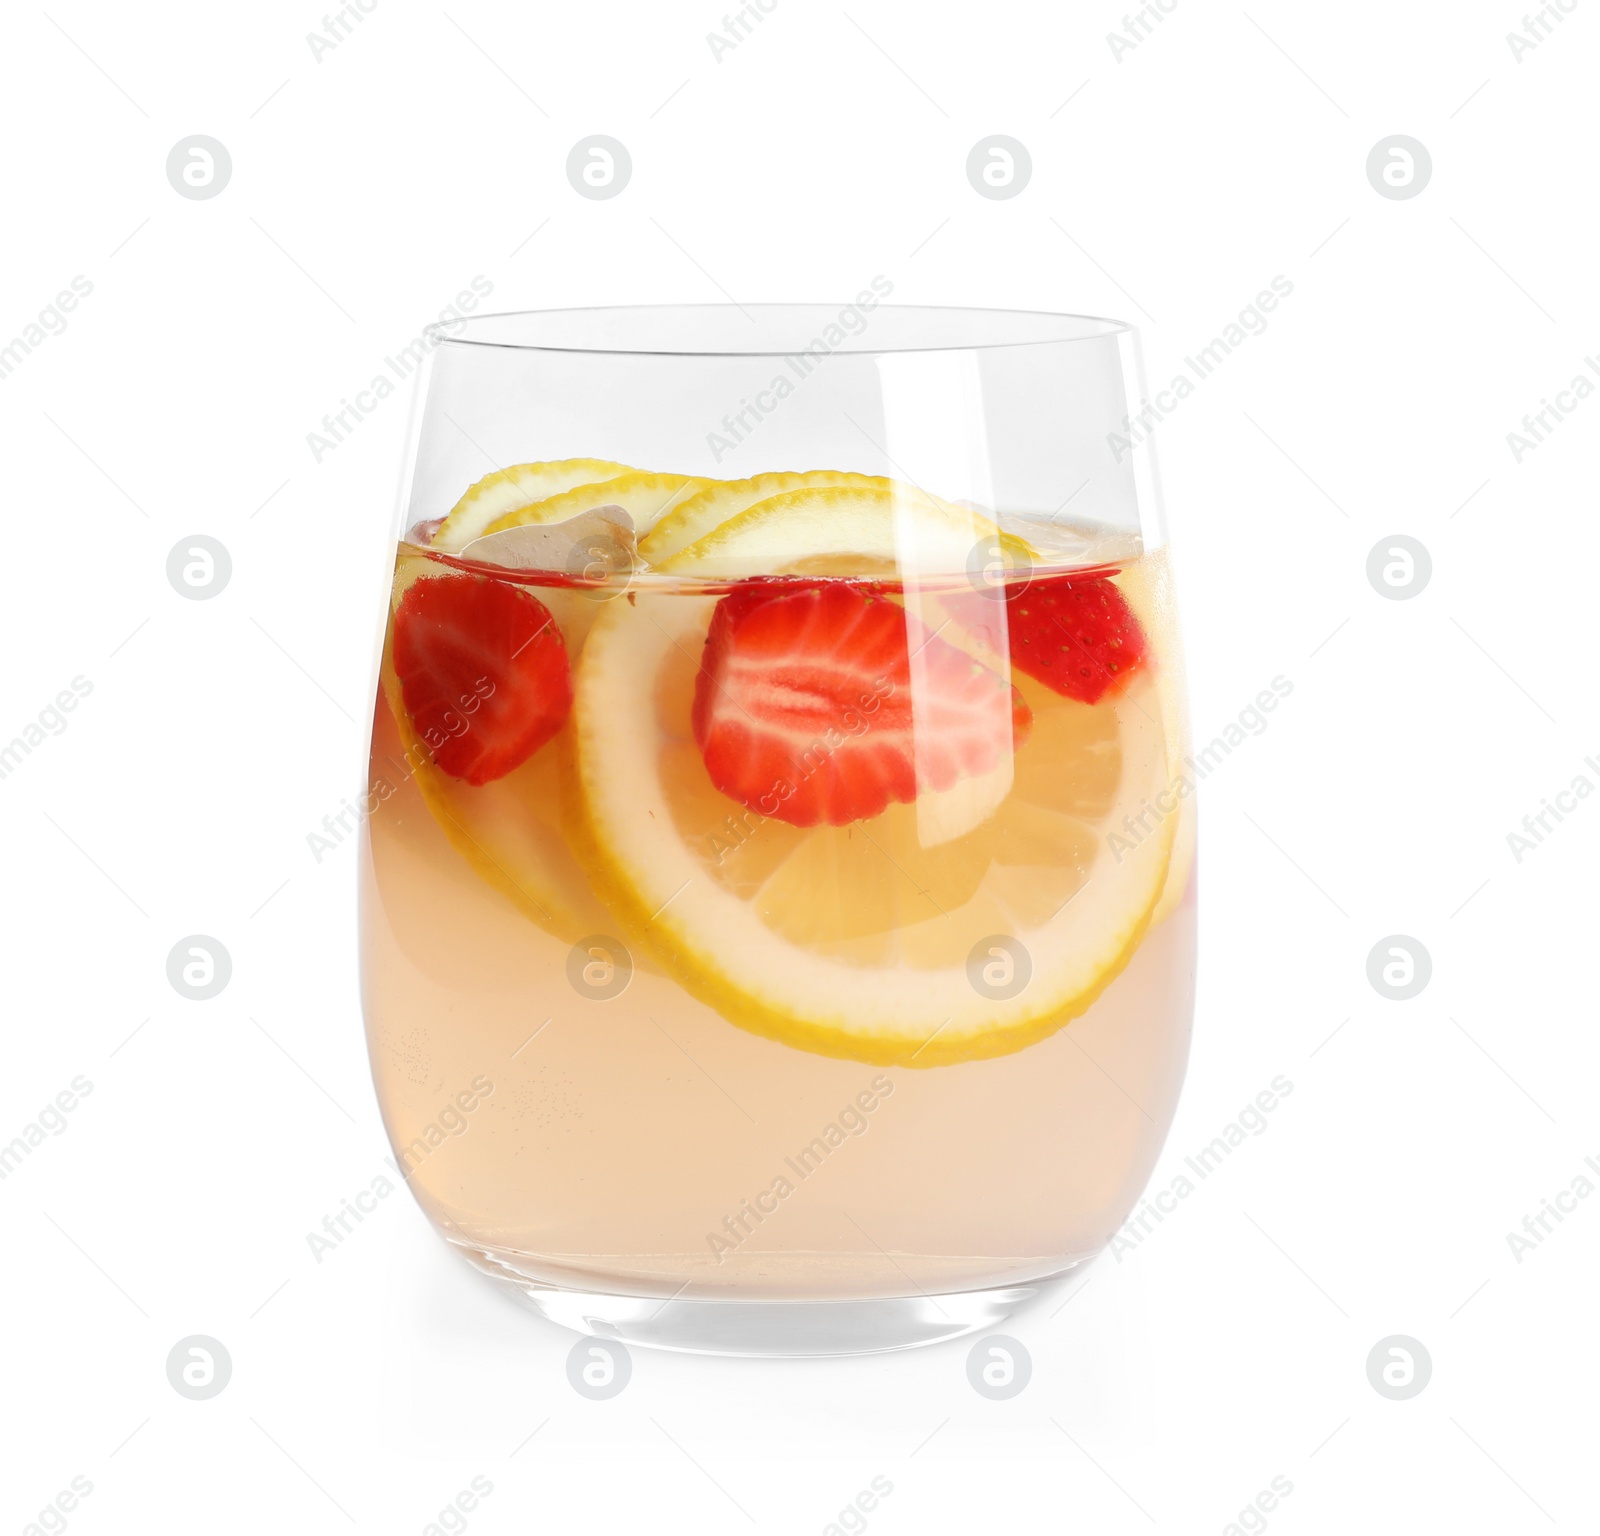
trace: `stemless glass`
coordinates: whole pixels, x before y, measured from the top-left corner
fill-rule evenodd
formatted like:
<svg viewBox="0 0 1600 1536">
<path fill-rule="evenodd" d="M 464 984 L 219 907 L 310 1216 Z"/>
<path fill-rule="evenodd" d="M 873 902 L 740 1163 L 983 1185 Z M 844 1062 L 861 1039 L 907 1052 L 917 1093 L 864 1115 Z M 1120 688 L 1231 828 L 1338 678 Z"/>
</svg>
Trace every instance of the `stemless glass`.
<svg viewBox="0 0 1600 1536">
<path fill-rule="evenodd" d="M 361 871 L 364 1009 L 374 1080 L 397 1167 L 448 1244 L 562 1325 L 649 1346 L 746 1354 L 822 1354 L 899 1348 L 982 1329 L 1103 1248 L 1133 1208 L 1169 1128 L 1187 1059 L 1194 982 L 1194 809 L 1176 612 L 1131 328 L 1071 315 L 885 305 L 876 286 L 848 304 L 611 308 L 473 317 L 436 332 L 415 418 L 375 703 Z"/>
</svg>

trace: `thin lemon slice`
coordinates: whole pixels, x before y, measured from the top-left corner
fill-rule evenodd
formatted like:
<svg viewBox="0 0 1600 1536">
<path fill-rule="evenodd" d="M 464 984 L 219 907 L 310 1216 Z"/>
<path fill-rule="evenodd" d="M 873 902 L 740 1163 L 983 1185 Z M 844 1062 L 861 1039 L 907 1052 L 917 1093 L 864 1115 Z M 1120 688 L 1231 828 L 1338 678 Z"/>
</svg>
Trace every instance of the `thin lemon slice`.
<svg viewBox="0 0 1600 1536">
<path fill-rule="evenodd" d="M 599 506 L 619 506 L 631 516 L 635 530 L 641 533 L 654 527 L 657 521 L 685 499 L 693 496 L 712 483 L 696 477 L 640 471 L 630 472 L 567 489 L 544 500 L 512 509 L 484 528 L 483 533 L 496 533 L 508 528 L 530 524 L 559 523 Z"/>
<path fill-rule="evenodd" d="M 1167 881 L 1161 897 L 1151 916 L 1151 927 L 1164 921 L 1181 906 L 1188 892 L 1197 850 L 1197 815 L 1192 797 L 1182 801 L 1176 814 L 1177 824 Z"/>
<path fill-rule="evenodd" d="M 813 574 L 958 576 L 969 569 L 979 547 L 994 538 L 1030 559 L 1036 555 L 1023 541 L 1001 531 L 982 514 L 938 500 L 895 481 L 861 485 L 813 486 L 775 494 L 733 515 L 658 567 L 664 571 L 706 577 L 741 577 L 786 571 Z"/>
<path fill-rule="evenodd" d="M 1183 658 L 1170 565 L 1164 553 L 1129 562 L 1118 581 L 1145 633 L 1151 650 L 1162 660 L 1154 680 L 1168 751 L 1166 794 L 1157 801 L 1156 810 L 1176 822 L 1166 887 L 1150 921 L 1152 927 L 1164 921 L 1182 904 L 1190 885 L 1197 844 L 1196 781 L 1185 759 L 1189 740 Z"/>
<path fill-rule="evenodd" d="M 565 741 L 573 729 L 570 718 L 560 733 L 520 766 L 496 781 L 476 787 L 450 777 L 437 767 L 409 717 L 392 660 L 392 639 L 385 647 L 380 673 L 383 693 L 398 732 L 402 760 L 385 765 L 388 775 L 413 778 L 430 813 L 455 849 L 488 884 L 502 893 L 544 930 L 567 944 L 608 928 L 608 919 L 567 842 L 566 825 L 575 813 L 575 796 L 568 777 L 570 757 Z M 403 555 L 398 565 L 391 601 L 395 609 L 408 586 L 419 580 L 459 579 L 425 556 Z M 572 593 L 540 594 L 566 633 L 572 617 L 587 622 L 595 605 Z"/>
<path fill-rule="evenodd" d="M 743 480 L 710 482 L 703 490 L 676 505 L 639 543 L 639 554 L 652 565 L 660 565 L 741 512 L 770 497 L 795 490 L 824 487 L 850 487 L 886 490 L 891 482 L 881 477 L 836 471 L 766 472 Z"/>
<path fill-rule="evenodd" d="M 547 499 L 573 487 L 604 480 L 630 472 L 628 466 L 589 457 L 515 465 L 491 473 L 471 486 L 444 520 L 431 541 L 431 546 L 453 554 L 487 530 L 490 524 L 514 509 Z"/>
<path fill-rule="evenodd" d="M 560 736 L 504 778 L 475 789 L 446 776 L 435 767 L 410 723 L 390 669 L 385 670 L 384 693 L 399 732 L 404 764 L 391 766 L 414 777 L 428 810 L 457 852 L 479 876 L 509 899 L 542 929 L 568 945 L 608 927 L 605 912 L 593 895 L 587 877 L 567 848 L 561 814 L 564 797 L 561 775 L 565 757 Z"/>
<path fill-rule="evenodd" d="M 1012 762 L 1009 791 L 982 821 L 953 836 L 927 834 L 924 800 L 848 826 L 800 828 L 747 811 L 712 786 L 692 737 L 688 707 L 715 598 L 640 592 L 634 604 L 613 603 L 596 620 L 577 670 L 572 742 L 583 809 L 578 849 L 606 903 L 682 985 L 740 1027 L 804 1050 L 868 1062 L 925 1067 L 1015 1052 L 1084 1012 L 1136 950 L 1165 885 L 1176 819 L 1163 819 L 1135 842 L 1117 835 L 1167 779 L 1168 751 L 1154 675 L 1139 675 L 1119 698 L 1089 707 L 1019 678 L 1035 719 L 1031 737 Z M 755 505 L 665 564 L 671 574 L 776 573 L 825 558 L 842 566 L 904 559 L 960 571 L 968 533 L 931 502 L 866 498 L 839 489 L 805 489 Z"/>
</svg>

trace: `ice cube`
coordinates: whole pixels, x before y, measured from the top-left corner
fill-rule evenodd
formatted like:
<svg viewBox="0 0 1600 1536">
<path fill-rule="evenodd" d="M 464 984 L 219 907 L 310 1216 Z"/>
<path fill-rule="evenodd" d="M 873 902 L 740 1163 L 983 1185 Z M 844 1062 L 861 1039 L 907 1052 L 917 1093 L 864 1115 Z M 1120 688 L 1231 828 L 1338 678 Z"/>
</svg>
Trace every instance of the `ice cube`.
<svg viewBox="0 0 1600 1536">
<path fill-rule="evenodd" d="M 630 574 L 638 565 L 635 527 L 630 513 L 619 505 L 605 504 L 558 523 L 517 525 L 473 540 L 459 552 L 462 559 L 505 568 L 556 572 L 600 583 L 620 574 Z"/>
</svg>

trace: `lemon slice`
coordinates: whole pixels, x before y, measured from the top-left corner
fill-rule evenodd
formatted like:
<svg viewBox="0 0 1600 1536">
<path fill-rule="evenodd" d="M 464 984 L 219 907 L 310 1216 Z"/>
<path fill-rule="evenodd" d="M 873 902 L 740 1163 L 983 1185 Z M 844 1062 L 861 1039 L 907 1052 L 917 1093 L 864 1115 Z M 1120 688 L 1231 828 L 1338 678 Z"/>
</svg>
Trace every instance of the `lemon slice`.
<svg viewBox="0 0 1600 1536">
<path fill-rule="evenodd" d="M 630 515 L 635 529 L 641 533 L 654 527 L 657 521 L 681 502 L 715 483 L 697 477 L 630 470 L 623 474 L 566 489 L 543 500 L 511 509 L 483 528 L 484 534 L 496 533 L 519 525 L 561 523 L 595 507 L 619 507 Z"/>
<path fill-rule="evenodd" d="M 1037 553 L 1017 536 L 1002 532 L 982 514 L 934 498 L 896 482 L 880 481 L 858 485 L 810 486 L 769 496 L 713 527 L 706 535 L 657 567 L 661 571 L 707 577 L 742 577 L 787 571 L 811 574 L 898 576 L 935 575 L 961 577 L 980 546 L 993 539 L 1031 560 Z"/>
<path fill-rule="evenodd" d="M 1195 777 L 1183 759 L 1189 737 L 1185 703 L 1187 696 L 1170 565 L 1164 555 L 1129 562 L 1118 582 L 1148 638 L 1152 652 L 1162 660 L 1154 681 L 1168 753 L 1165 805 L 1177 805 L 1169 814 L 1176 823 L 1166 886 L 1151 919 L 1152 927 L 1166 920 L 1182 903 L 1189 887 L 1196 852 L 1197 836 Z"/>
<path fill-rule="evenodd" d="M 402 760 L 388 765 L 389 775 L 412 776 L 430 813 L 453 846 L 479 876 L 513 902 L 541 928 L 567 944 L 608 929 L 609 922 L 566 838 L 567 823 L 577 814 L 568 773 L 570 753 L 564 745 L 573 728 L 570 717 L 559 734 L 514 771 L 476 788 L 440 771 L 411 722 L 393 663 L 391 639 L 385 646 L 380 675 L 384 697 L 398 729 Z M 443 567 L 423 556 L 401 556 L 392 595 L 392 611 L 413 581 L 452 578 Z M 587 622 L 595 605 L 574 593 L 539 592 L 565 633 L 569 618 Z"/>
<path fill-rule="evenodd" d="M 517 508 L 545 500 L 571 488 L 628 473 L 628 466 L 596 459 L 578 458 L 518 465 L 493 472 L 470 487 L 442 523 L 431 542 L 432 547 L 454 553 L 485 532 L 491 523 Z"/>
<path fill-rule="evenodd" d="M 1182 904 L 1187 894 L 1195 860 L 1197 840 L 1197 816 L 1192 797 L 1180 803 L 1168 877 L 1161 897 L 1151 916 L 1151 927 L 1163 922 Z"/>
<path fill-rule="evenodd" d="M 659 565 L 744 510 L 772 496 L 805 488 L 846 487 L 886 490 L 891 483 L 884 478 L 844 472 L 812 471 L 804 472 L 771 472 L 740 480 L 714 482 L 674 507 L 639 544 L 640 555 L 653 565 Z"/>
<path fill-rule="evenodd" d="M 716 597 L 639 591 L 636 603 L 612 603 L 596 620 L 577 670 L 571 744 L 583 815 L 573 835 L 598 891 L 638 944 L 693 993 L 740 1027 L 800 1049 L 859 1061 L 925 1067 L 1011 1053 L 1053 1032 L 1088 1008 L 1136 950 L 1166 884 L 1176 818 L 1167 817 L 1130 847 L 1115 835 L 1166 782 L 1169 753 L 1155 675 L 1137 675 L 1118 698 L 1089 706 L 1015 677 L 1033 713 L 1032 736 L 1009 763 L 1009 790 L 976 825 L 928 836 L 928 795 L 849 826 L 798 827 L 748 811 L 712 786 L 690 728 L 690 702 Z M 811 487 L 759 502 L 664 564 L 668 573 L 695 576 L 835 567 L 961 571 L 979 515 L 965 527 L 930 499 Z M 944 635 L 960 624 L 953 604 Z"/>
</svg>

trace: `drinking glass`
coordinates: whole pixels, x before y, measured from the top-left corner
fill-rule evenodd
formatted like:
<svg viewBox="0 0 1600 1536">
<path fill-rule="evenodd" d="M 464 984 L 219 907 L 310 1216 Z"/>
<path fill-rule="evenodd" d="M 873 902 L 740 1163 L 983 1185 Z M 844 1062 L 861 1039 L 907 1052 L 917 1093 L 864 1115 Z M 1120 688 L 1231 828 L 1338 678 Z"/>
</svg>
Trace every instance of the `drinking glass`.
<svg viewBox="0 0 1600 1536">
<path fill-rule="evenodd" d="M 361 862 L 362 991 L 372 1072 L 396 1167 L 447 1244 L 552 1320 L 641 1345 L 742 1354 L 820 1354 L 895 1349 L 987 1328 L 1106 1246 L 1138 1200 L 1171 1121 L 1187 1058 L 1195 968 L 1194 801 L 1172 580 L 1131 328 L 1115 321 L 1061 314 L 887 305 L 881 280 L 847 304 L 635 307 L 478 316 L 434 330 L 414 416 L 376 684 Z"/>
</svg>

